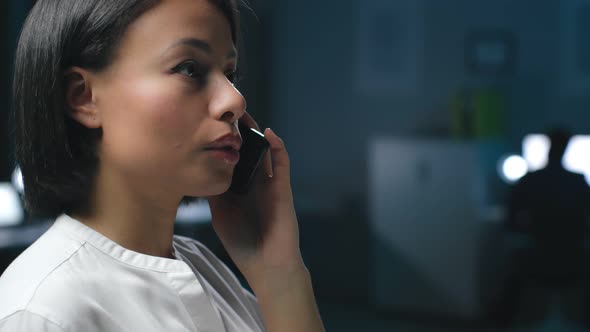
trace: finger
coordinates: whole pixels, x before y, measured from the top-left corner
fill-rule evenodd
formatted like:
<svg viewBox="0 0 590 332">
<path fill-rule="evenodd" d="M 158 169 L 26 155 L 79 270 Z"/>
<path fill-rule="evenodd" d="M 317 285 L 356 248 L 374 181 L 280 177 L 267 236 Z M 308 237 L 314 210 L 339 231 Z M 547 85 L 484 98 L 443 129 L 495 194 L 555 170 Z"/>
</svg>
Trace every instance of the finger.
<svg viewBox="0 0 590 332">
<path fill-rule="evenodd" d="M 264 158 L 263 163 L 263 167 L 264 173 L 266 177 L 270 178 L 274 177 L 274 174 L 272 164 L 272 160 L 271 153 L 269 152 L 267 152 Z"/>
<path fill-rule="evenodd" d="M 278 136 L 269 128 L 267 128 L 264 133 L 266 138 L 270 145 L 271 157 L 271 162 L 272 166 L 273 176 L 289 180 L 290 172 L 290 163 L 288 153 L 286 149 L 285 145 L 282 139 Z"/>
<path fill-rule="evenodd" d="M 258 130 L 261 130 L 256 122 L 248 112 L 244 112 L 244 113 L 240 119 L 239 118 L 239 122 L 247 126 L 247 127 L 254 128 Z"/>
<path fill-rule="evenodd" d="M 269 147 L 269 151 L 266 152 L 262 160 L 260 165 L 259 170 L 256 175 L 257 178 L 263 178 L 263 181 L 274 176 L 272 162 L 272 153 Z M 268 142 L 267 136 L 265 134 L 265 138 Z"/>
<path fill-rule="evenodd" d="M 263 168 L 266 176 L 270 178 L 272 178 L 274 175 L 272 163 L 272 155 L 271 151 L 267 151 L 264 157 L 263 164 Z M 268 142 L 268 139 L 266 135 L 265 134 L 265 138 Z M 266 134 L 266 129 L 265 132 Z"/>
</svg>

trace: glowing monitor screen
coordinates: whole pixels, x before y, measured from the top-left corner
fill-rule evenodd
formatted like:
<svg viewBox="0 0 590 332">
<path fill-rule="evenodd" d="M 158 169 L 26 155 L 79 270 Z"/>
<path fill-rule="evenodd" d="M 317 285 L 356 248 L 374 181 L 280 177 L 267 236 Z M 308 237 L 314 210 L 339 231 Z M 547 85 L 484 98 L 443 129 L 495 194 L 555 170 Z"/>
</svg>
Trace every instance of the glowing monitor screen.
<svg viewBox="0 0 590 332">
<path fill-rule="evenodd" d="M 579 135 L 573 137 L 570 141 L 562 162 L 564 167 L 570 171 L 584 174 L 590 185 L 590 136 L 585 136 Z M 547 165 L 550 142 L 547 136 L 539 134 L 525 136 L 522 147 L 524 159 L 527 161 L 529 171 L 535 171 L 545 167 Z"/>
</svg>

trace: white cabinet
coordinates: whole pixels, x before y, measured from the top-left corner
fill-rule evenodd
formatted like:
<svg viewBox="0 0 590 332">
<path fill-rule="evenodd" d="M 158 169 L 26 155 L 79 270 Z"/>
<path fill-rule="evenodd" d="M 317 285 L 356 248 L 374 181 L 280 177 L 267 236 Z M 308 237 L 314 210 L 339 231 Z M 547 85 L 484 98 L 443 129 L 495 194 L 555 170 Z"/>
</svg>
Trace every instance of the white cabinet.
<svg viewBox="0 0 590 332">
<path fill-rule="evenodd" d="M 488 190 L 487 186 L 490 167 L 489 153 L 482 153 L 482 148 L 476 144 L 446 142 L 442 141 L 420 141 L 398 140 L 385 138 L 372 140 L 369 149 L 369 208 L 372 237 L 371 257 L 373 270 L 371 274 L 372 301 L 380 307 L 404 312 L 473 318 L 481 312 L 480 291 L 482 235 L 490 224 L 483 222 L 482 211 L 486 210 Z"/>
</svg>

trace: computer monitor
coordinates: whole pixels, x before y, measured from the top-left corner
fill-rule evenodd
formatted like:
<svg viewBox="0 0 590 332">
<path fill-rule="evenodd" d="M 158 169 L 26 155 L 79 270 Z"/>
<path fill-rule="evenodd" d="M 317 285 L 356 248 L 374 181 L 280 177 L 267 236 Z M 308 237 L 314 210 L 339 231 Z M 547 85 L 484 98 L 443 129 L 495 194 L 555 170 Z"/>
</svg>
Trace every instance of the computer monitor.
<svg viewBox="0 0 590 332">
<path fill-rule="evenodd" d="M 584 174 L 590 185 L 590 135 L 574 135 L 571 139 L 564 155 L 563 162 L 564 169 L 574 172 Z M 529 172 L 535 171 L 545 167 L 548 161 L 548 155 L 551 143 L 547 135 L 539 134 L 532 134 L 526 136 L 523 141 L 522 146 L 523 157 L 527 161 Z"/>
</svg>

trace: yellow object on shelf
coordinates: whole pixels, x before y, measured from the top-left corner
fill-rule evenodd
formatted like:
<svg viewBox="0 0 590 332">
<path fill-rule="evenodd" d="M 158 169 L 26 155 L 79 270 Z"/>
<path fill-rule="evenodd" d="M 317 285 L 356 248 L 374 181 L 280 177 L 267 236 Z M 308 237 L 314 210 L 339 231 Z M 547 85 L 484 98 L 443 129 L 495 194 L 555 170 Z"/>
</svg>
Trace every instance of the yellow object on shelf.
<svg viewBox="0 0 590 332">
<path fill-rule="evenodd" d="M 483 89 L 463 90 L 459 92 L 452 97 L 450 108 L 451 116 L 451 137 L 458 139 L 485 139 L 501 137 L 504 133 L 504 116 L 506 104 L 504 94 L 494 89 L 488 88 Z"/>
<path fill-rule="evenodd" d="M 501 93 L 492 89 L 488 89 L 475 92 L 472 99 L 473 105 L 473 118 L 474 138 L 481 139 L 501 137 L 504 133 L 504 112 L 506 103 L 504 95 Z"/>
</svg>

